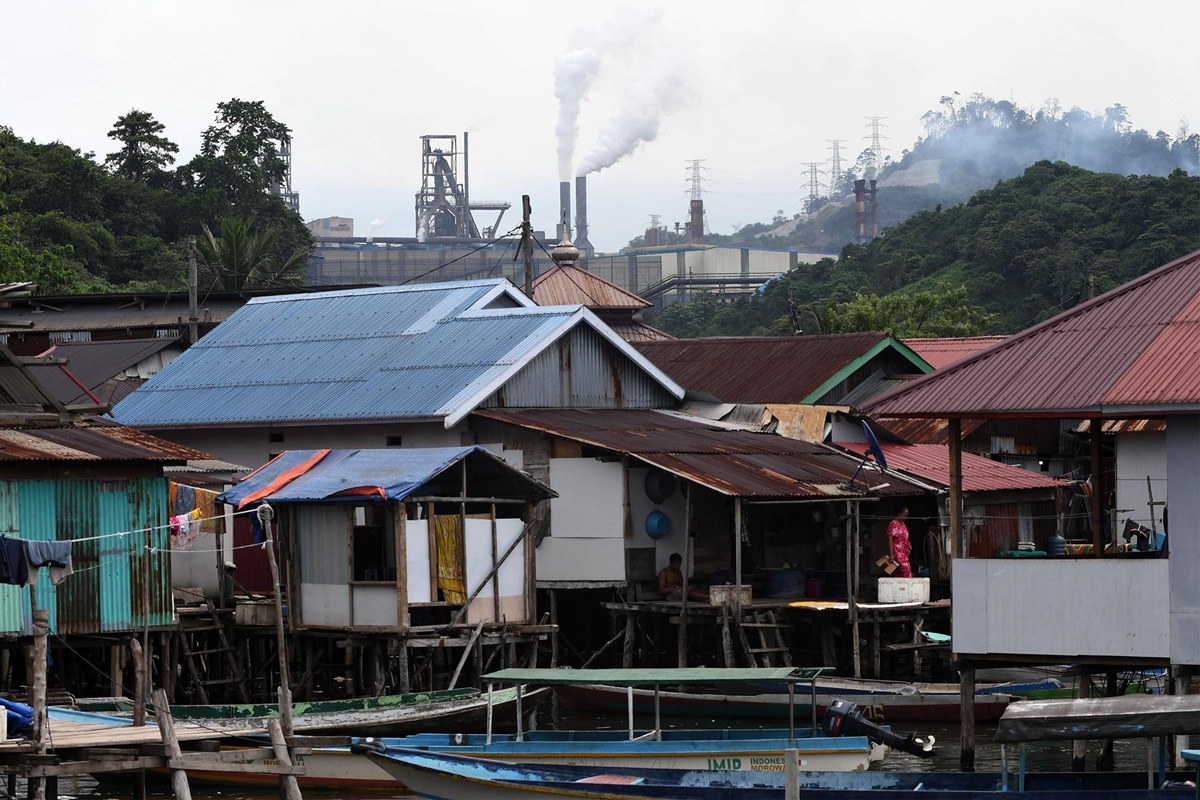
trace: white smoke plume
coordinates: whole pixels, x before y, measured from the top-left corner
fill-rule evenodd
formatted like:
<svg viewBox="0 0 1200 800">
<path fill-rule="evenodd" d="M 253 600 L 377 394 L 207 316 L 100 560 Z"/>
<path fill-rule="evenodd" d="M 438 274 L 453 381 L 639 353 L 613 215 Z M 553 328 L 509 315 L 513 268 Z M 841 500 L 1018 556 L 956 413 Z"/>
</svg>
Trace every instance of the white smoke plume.
<svg viewBox="0 0 1200 800">
<path fill-rule="evenodd" d="M 555 94 L 558 100 L 558 117 L 556 125 L 558 165 L 560 180 L 570 180 L 574 150 L 579 131 L 578 120 L 583 99 L 598 75 L 601 59 L 600 55 L 589 46 L 567 52 L 558 62 L 555 69 Z"/>
<path fill-rule="evenodd" d="M 380 217 L 375 217 L 368 223 L 367 240 L 371 241 L 376 232 L 385 225 L 387 221 L 386 218 Z"/>
<path fill-rule="evenodd" d="M 555 95 L 558 101 L 558 115 L 556 124 L 558 169 L 560 180 L 571 180 L 575 148 L 579 133 L 579 118 L 583 102 L 599 74 L 606 53 L 627 48 L 641 36 L 651 31 L 662 16 L 662 10 L 654 7 L 630 6 L 619 10 L 607 24 L 593 28 L 579 29 L 572 34 L 572 48 L 559 59 L 555 68 Z"/>
<path fill-rule="evenodd" d="M 584 175 L 599 171 L 614 164 L 637 149 L 641 144 L 651 142 L 657 138 L 662 117 L 678 102 L 683 81 L 680 73 L 667 69 L 656 75 L 647 76 L 635 90 L 626 95 L 625 104 L 599 131 L 596 142 L 580 162 L 576 174 Z"/>
</svg>

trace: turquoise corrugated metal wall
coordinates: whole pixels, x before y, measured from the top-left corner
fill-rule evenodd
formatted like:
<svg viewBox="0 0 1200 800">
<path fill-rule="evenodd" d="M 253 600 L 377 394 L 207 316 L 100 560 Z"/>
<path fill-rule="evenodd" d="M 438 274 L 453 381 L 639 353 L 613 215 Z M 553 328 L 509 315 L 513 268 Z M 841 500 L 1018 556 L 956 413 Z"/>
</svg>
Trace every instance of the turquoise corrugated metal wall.
<svg viewBox="0 0 1200 800">
<path fill-rule="evenodd" d="M 0 584 L 0 633 L 12 634 L 22 632 L 24 628 L 23 619 L 24 604 L 27 593 L 22 587 Z M 0 482 L 0 535 L 11 537 L 18 537 L 20 528 L 18 494 L 16 485 L 11 482 Z"/>
<path fill-rule="evenodd" d="M 88 634 L 139 630 L 146 623 L 153 627 L 171 625 L 174 620 L 171 587 L 169 530 L 162 528 L 147 535 L 142 533 L 76 542 L 71 550 L 75 572 L 59 588 L 52 585 L 43 571 L 36 590 L 38 606 L 49 609 L 52 634 Z M 114 480 L 0 481 L 0 533 L 26 539 L 82 539 L 166 524 L 168 517 L 169 484 L 165 477 Z M 0 585 L 0 633 L 31 633 L 28 591 L 22 587 Z M 149 555 L 150 607 L 145 609 L 143 590 L 147 561 L 144 545 L 148 542 L 156 551 Z"/>
</svg>

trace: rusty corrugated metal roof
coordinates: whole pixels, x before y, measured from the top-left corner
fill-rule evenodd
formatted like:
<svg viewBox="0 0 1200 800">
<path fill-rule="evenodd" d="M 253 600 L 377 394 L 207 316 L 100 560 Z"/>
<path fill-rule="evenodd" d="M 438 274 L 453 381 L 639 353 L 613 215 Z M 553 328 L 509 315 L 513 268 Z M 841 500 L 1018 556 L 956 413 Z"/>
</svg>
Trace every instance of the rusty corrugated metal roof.
<svg viewBox="0 0 1200 800">
<path fill-rule="evenodd" d="M 1167 264 L 985 350 L 872 401 L 865 408 L 871 414 L 883 416 L 1004 417 L 1138 417 L 1200 410 L 1200 254 L 1200 250 Z"/>
<path fill-rule="evenodd" d="M 1164 432 L 1167 427 L 1167 420 L 1159 418 L 1155 419 L 1136 418 L 1132 419 L 1120 419 L 1104 420 L 1101 427 L 1104 434 L 1130 433 L 1155 433 Z M 1089 434 L 1091 430 L 1090 420 L 1085 420 L 1078 423 L 1073 429 L 1075 433 Z"/>
<path fill-rule="evenodd" d="M 573 265 L 557 265 L 540 274 L 533 282 L 533 298 L 538 305 L 583 305 L 593 310 L 610 309 L 629 309 L 638 310 L 650 307 L 652 303 L 591 272 Z"/>
<path fill-rule="evenodd" d="M 192 459 L 211 459 L 211 455 L 152 435 L 138 430 L 96 420 L 92 420 L 71 426 L 26 428 L 0 428 L 0 462 L 9 461 L 135 461 L 168 464 L 183 464 Z"/>
<path fill-rule="evenodd" d="M 974 492 L 1039 490 L 1057 489 L 1065 485 L 1052 478 L 964 451 L 962 455 L 963 491 Z M 882 443 L 881 447 L 889 467 L 944 487 L 949 487 L 949 449 L 947 445 L 921 444 L 917 445 Z M 864 456 L 868 449 L 866 443 L 842 443 L 838 446 Z"/>
<path fill-rule="evenodd" d="M 1005 340 L 1007 336 L 999 335 L 997 336 L 921 338 L 903 339 L 904 343 L 917 353 L 936 370 L 940 369 Z"/>
<path fill-rule="evenodd" d="M 791 439 L 773 434 L 731 429 L 652 410 L 528 410 L 520 411 L 477 411 L 476 415 L 628 455 L 726 495 L 743 497 L 848 498 L 864 496 L 863 486 L 871 486 L 875 494 L 908 495 L 925 493 L 923 488 L 891 476 L 865 472 L 858 477 L 855 488 L 846 487 L 857 466 L 841 452 L 823 445 Z"/>
<path fill-rule="evenodd" d="M 909 444 L 948 444 L 948 421 L 941 418 L 928 418 L 872 417 L 871 422 L 896 437 Z M 969 420 L 962 420 L 962 435 L 965 437 L 985 424 L 986 420 Z"/>
<path fill-rule="evenodd" d="M 907 356 L 911 351 L 883 332 L 781 337 L 723 337 L 636 343 L 637 348 L 691 394 L 710 397 L 721 402 L 738 403 L 810 403 L 820 401 L 819 391 L 844 370 L 889 345 Z M 913 372 L 928 370 L 919 357 L 912 354 Z"/>
</svg>

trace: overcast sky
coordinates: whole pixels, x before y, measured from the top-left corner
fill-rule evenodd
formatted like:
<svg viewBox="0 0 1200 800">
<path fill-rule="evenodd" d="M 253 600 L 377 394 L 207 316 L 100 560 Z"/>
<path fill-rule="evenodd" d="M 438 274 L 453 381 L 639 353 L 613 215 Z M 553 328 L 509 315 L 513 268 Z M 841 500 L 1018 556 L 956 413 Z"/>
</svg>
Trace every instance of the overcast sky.
<svg viewBox="0 0 1200 800">
<path fill-rule="evenodd" d="M 555 64 L 565 53 L 587 41 L 606 46 L 596 81 L 582 105 L 577 163 L 612 117 L 632 111 L 642 120 L 663 102 L 658 138 L 589 179 L 592 244 L 613 251 L 641 232 L 653 213 L 669 224 L 686 217 L 685 159 L 706 158 L 708 227 L 717 232 L 799 210 L 804 193 L 801 162 L 827 159 L 827 139 L 843 138 L 856 154 L 863 145 L 865 115 L 885 115 L 894 156 L 921 133 L 919 119 L 943 94 L 980 92 L 1034 109 L 1050 98 L 1096 112 L 1117 101 L 1128 106 L 1134 126 L 1174 133 L 1182 116 L 1199 126 L 1200 61 L 1185 48 L 1200 19 L 1200 2 L 1033 1 L 979 2 L 787 2 L 689 0 L 656 4 L 607 2 L 447 2 L 107 2 L 103 1 L 6 3 L 0 57 L 0 122 L 24 137 L 65 142 L 102 155 L 115 149 L 105 135 L 118 115 L 134 107 L 155 113 L 186 158 L 194 154 L 217 102 L 232 97 L 261 101 L 294 132 L 294 180 L 305 219 L 334 215 L 352 216 L 361 235 L 372 219 L 386 220 L 380 235 L 413 236 L 413 196 L 419 185 L 419 135 L 471 132 L 471 198 L 514 202 L 503 229 L 517 222 L 520 194 L 532 195 L 535 225 L 552 230 L 557 216 Z M 641 34 L 622 47 L 612 45 L 613 30 L 628 40 L 630 26 Z"/>
</svg>

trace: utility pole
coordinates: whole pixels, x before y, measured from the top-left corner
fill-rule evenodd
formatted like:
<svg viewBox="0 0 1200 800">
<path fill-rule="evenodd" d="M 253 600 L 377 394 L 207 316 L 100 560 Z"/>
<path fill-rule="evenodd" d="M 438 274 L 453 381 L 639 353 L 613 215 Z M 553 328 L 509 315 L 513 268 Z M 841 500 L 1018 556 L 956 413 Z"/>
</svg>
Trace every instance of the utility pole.
<svg viewBox="0 0 1200 800">
<path fill-rule="evenodd" d="M 832 152 L 830 161 L 829 182 L 830 196 L 836 195 L 843 180 L 844 175 L 842 163 L 841 146 L 845 140 L 836 139 L 838 140 L 826 140 L 832 146 L 829 148 Z"/>
<path fill-rule="evenodd" d="M 194 236 L 189 236 L 187 240 L 188 254 L 188 281 L 189 303 L 188 335 L 190 344 L 195 344 L 198 339 L 198 277 L 196 253 L 196 240 Z"/>
<path fill-rule="evenodd" d="M 531 205 L 529 195 L 522 195 L 523 220 L 522 225 L 522 237 L 521 242 L 524 255 L 524 291 L 528 297 L 533 298 L 533 233 L 531 223 Z"/>
</svg>

